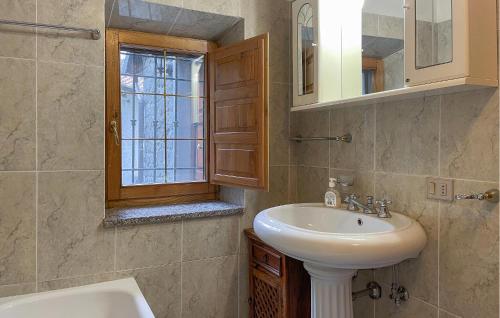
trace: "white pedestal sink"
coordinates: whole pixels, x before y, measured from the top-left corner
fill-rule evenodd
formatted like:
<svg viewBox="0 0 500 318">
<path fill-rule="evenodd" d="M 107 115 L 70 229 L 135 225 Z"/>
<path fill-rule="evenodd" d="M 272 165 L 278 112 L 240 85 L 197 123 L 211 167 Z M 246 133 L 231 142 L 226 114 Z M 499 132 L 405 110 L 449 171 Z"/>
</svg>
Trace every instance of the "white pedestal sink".
<svg viewBox="0 0 500 318">
<path fill-rule="evenodd" d="M 391 266 L 410 258 L 416 258 L 426 243 L 426 235 L 419 223 L 401 214 L 392 213 L 392 218 L 383 219 L 370 215 L 325 207 L 321 204 L 293 204 L 268 209 L 259 213 L 254 220 L 254 231 L 266 243 L 285 254 L 304 262 L 304 266 L 311 276 L 311 318 L 352 318 L 352 278 L 358 269 L 367 269 Z"/>
</svg>

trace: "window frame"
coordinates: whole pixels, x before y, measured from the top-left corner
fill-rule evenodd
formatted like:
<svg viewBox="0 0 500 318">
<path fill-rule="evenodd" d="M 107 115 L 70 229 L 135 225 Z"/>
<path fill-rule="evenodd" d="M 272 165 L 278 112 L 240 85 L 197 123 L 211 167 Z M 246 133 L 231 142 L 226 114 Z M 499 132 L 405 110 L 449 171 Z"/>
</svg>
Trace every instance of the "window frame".
<svg viewBox="0 0 500 318">
<path fill-rule="evenodd" d="M 368 57 L 362 57 L 362 71 L 368 70 L 374 72 L 374 85 L 375 91 L 371 93 L 376 93 L 384 91 L 384 63 L 383 59 Z"/>
<path fill-rule="evenodd" d="M 215 43 L 208 41 L 117 29 L 106 29 L 106 130 L 105 134 L 106 148 L 106 204 L 108 208 L 115 207 L 160 204 L 183 203 L 216 199 L 218 194 L 218 187 L 210 183 L 210 110 L 209 103 L 210 99 L 208 54 L 217 48 Z M 167 50 L 171 52 L 203 54 L 205 58 L 205 117 L 205 170 L 206 180 L 199 182 L 145 185 L 122 186 L 121 178 L 122 174 L 121 167 L 121 142 L 116 144 L 111 123 L 114 119 L 120 124 L 118 128 L 118 136 L 121 141 L 121 101 L 120 66 L 120 49 L 121 45 L 148 49 Z"/>
</svg>

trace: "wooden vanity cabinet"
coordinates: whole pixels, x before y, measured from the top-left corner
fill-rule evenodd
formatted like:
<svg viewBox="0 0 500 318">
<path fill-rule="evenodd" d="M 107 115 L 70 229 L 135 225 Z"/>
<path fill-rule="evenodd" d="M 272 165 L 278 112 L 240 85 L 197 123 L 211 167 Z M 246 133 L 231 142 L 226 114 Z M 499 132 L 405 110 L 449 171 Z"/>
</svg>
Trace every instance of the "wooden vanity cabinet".
<svg viewBox="0 0 500 318">
<path fill-rule="evenodd" d="M 302 262 L 289 257 L 279 252 L 267 245 L 257 237 L 252 229 L 246 229 L 245 233 L 248 239 L 249 249 L 249 318 L 301 318 L 310 316 L 310 278 L 307 272 L 304 268 Z"/>
</svg>

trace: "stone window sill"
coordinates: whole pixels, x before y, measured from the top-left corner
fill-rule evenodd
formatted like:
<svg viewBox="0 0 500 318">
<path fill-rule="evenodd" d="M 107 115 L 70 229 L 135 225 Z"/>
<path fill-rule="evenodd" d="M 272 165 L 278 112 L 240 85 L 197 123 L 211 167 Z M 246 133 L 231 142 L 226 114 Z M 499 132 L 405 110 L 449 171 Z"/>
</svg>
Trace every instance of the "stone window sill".
<svg viewBox="0 0 500 318">
<path fill-rule="evenodd" d="M 243 206 L 219 201 L 209 201 L 205 202 L 184 204 L 166 205 L 155 206 L 137 207 L 117 208 L 107 209 L 103 224 L 104 228 L 149 224 L 156 224 L 172 222 L 188 219 L 233 215 L 243 213 Z"/>
</svg>

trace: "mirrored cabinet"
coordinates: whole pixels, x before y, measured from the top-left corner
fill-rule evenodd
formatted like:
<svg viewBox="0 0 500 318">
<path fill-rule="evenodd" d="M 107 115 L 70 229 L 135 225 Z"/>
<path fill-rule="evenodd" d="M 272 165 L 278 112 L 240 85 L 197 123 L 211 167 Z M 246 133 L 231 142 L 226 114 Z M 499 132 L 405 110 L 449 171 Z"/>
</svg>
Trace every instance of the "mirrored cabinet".
<svg viewBox="0 0 500 318">
<path fill-rule="evenodd" d="M 296 0 L 292 2 L 293 70 L 293 106 L 299 110 L 338 104 L 345 104 L 381 98 L 398 98 L 424 92 L 430 95 L 434 92 L 445 93 L 448 88 L 455 91 L 488 86 L 498 86 L 498 71 L 496 25 L 497 13 L 495 0 L 360 0 L 342 1 L 320 0 Z"/>
</svg>

